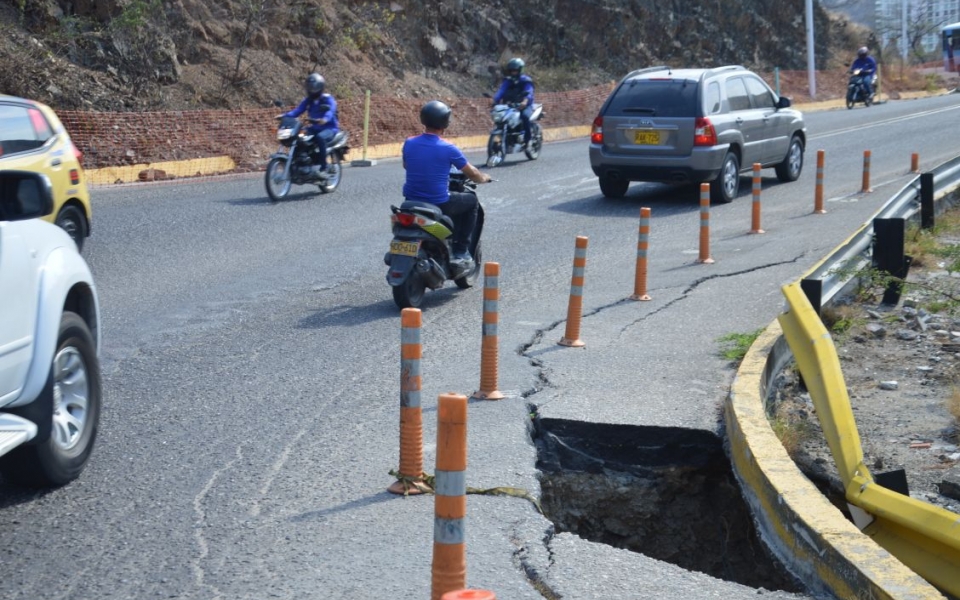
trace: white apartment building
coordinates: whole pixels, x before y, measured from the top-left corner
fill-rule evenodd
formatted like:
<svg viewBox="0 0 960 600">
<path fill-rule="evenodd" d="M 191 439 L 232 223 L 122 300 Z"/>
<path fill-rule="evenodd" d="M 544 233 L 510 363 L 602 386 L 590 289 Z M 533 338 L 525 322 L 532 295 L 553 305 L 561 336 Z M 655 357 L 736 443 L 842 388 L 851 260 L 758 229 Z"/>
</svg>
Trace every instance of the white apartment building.
<svg viewBox="0 0 960 600">
<path fill-rule="evenodd" d="M 903 38 L 905 22 L 908 30 L 916 28 L 920 22 L 932 26 L 931 32 L 924 35 L 921 41 L 924 50 L 930 52 L 939 50 L 942 44 L 940 31 L 943 26 L 960 22 L 960 0 L 875 0 L 875 30 L 880 41 L 885 46 L 893 39 L 900 39 L 900 54 L 906 54 L 907 43 Z"/>
</svg>

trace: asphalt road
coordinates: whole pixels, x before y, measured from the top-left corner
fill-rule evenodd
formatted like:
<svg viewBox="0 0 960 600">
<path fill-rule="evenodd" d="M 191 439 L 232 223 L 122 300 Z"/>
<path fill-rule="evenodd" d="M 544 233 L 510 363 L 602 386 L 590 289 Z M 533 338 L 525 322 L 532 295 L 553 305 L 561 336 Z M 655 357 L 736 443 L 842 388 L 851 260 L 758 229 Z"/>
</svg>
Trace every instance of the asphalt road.
<svg viewBox="0 0 960 600">
<path fill-rule="evenodd" d="M 333 195 L 302 195 L 277 204 L 268 202 L 260 175 L 93 189 L 94 231 L 84 250 L 98 284 L 103 320 L 103 372 L 106 402 L 97 449 L 81 480 L 59 490 L 37 494 L 0 483 L 0 596 L 6 599 L 424 597 L 429 594 L 433 514 L 432 497 L 404 498 L 385 493 L 398 462 L 399 314 L 384 279 L 390 203 L 398 203 L 403 174 L 399 160 L 383 160 L 371 168 L 345 168 L 342 186 Z M 483 259 L 500 263 L 500 387 L 507 400 L 470 404 L 468 486 L 539 488 L 528 424 L 531 411 L 552 418 L 720 431 L 719 408 L 734 370 L 717 353 L 716 339 L 723 334 L 754 331 L 774 320 L 783 303 L 778 286 L 793 280 L 856 229 L 907 180 L 911 152 L 919 152 L 921 168 L 931 168 L 957 153 L 952 124 L 960 114 L 960 95 L 807 114 L 809 140 L 803 177 L 796 183 L 780 184 L 770 169 L 763 173 L 762 234 L 750 234 L 750 179 L 743 176 L 739 201 L 710 209 L 712 265 L 698 264 L 699 205 L 695 188 L 634 183 L 624 200 L 604 200 L 589 168 L 586 139 L 546 145 L 538 162 L 512 156 L 490 173 L 499 180 L 478 190 L 487 214 Z M 649 584 L 659 597 L 755 597 L 755 590 L 565 536 L 553 536 L 550 524 L 521 499 L 470 497 L 468 507 L 468 584 L 496 590 L 501 599 L 543 597 L 526 578 L 530 570 L 563 598 L 629 598 Z M 451 287 L 429 293 L 423 308 L 423 374 L 425 470 L 433 472 L 436 397 L 449 390 L 469 395 L 479 387 L 481 292 Z M 589 237 L 581 350 L 556 346 L 564 331 L 575 236 Z M 652 208 L 648 285 L 651 302 L 631 302 L 640 207 Z M 826 150 L 826 215 L 812 215 L 817 149 Z M 860 194 L 864 149 L 872 151 L 872 193 Z"/>
</svg>

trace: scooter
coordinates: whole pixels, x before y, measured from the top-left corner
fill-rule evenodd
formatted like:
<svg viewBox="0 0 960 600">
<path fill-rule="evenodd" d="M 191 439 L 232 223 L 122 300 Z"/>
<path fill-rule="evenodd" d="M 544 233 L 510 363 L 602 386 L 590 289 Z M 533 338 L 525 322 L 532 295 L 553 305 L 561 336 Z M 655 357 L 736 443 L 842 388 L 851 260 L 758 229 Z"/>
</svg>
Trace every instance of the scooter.
<svg viewBox="0 0 960 600">
<path fill-rule="evenodd" d="M 873 94 L 868 94 L 866 84 L 869 79 L 872 85 L 876 76 L 872 74 L 863 74 L 861 69 L 856 69 L 851 72 L 851 76 L 848 82 L 848 88 L 846 96 L 846 105 L 848 109 L 852 109 L 857 102 L 863 102 L 868 108 L 873 100 Z"/>
<path fill-rule="evenodd" d="M 418 308 L 422 302 L 427 289 L 440 289 L 447 280 L 453 280 L 458 288 L 465 289 L 472 287 L 478 278 L 482 258 L 481 237 L 484 221 L 484 212 L 481 204 L 478 209 L 478 216 L 471 240 L 470 252 L 474 260 L 465 267 L 457 263 L 451 263 L 453 222 L 449 216 L 444 215 L 439 207 L 427 202 L 406 200 L 399 207 L 391 205 L 393 238 L 389 250 L 383 258 L 388 268 L 386 280 L 392 289 L 394 301 L 399 308 Z M 451 168 L 449 188 L 451 192 L 473 191 L 477 186 L 460 171 Z"/>
<path fill-rule="evenodd" d="M 491 119 L 494 125 L 488 140 L 486 167 L 495 167 L 503 162 L 507 154 L 524 152 L 529 160 L 536 160 L 539 156 L 543 141 L 542 130 L 538 122 L 544 115 L 542 104 L 534 103 L 530 119 L 531 136 L 526 148 L 523 147 L 523 130 L 521 112 L 516 103 L 498 104 L 491 109 Z"/>
</svg>

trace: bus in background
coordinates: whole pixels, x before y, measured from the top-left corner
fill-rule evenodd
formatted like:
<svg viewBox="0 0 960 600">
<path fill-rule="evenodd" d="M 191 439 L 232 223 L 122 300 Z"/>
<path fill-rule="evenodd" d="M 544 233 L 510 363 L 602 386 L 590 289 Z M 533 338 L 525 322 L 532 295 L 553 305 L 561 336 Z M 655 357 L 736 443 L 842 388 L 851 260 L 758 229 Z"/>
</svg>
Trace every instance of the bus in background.
<svg viewBox="0 0 960 600">
<path fill-rule="evenodd" d="M 960 23 L 955 23 L 942 27 L 942 42 L 944 57 L 944 67 L 947 72 L 956 72 L 960 63 Z"/>
</svg>

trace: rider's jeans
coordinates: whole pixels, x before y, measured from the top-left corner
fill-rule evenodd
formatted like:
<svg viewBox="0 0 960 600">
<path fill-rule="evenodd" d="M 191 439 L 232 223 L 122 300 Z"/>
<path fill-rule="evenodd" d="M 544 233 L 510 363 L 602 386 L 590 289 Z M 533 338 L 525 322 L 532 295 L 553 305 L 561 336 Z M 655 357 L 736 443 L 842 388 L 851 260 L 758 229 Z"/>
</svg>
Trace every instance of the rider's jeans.
<svg viewBox="0 0 960 600">
<path fill-rule="evenodd" d="M 335 132 L 330 129 L 322 129 L 318 130 L 312 127 L 307 130 L 312 133 L 316 134 L 314 140 L 315 146 L 312 158 L 314 164 L 318 164 L 325 168 L 327 164 L 326 157 L 326 144 L 334 138 Z"/>
<path fill-rule="evenodd" d="M 533 109 L 532 103 L 524 108 L 521 112 L 521 120 L 523 125 L 524 137 L 523 139 L 524 143 L 529 142 L 531 135 L 530 119 L 532 115 Z"/>
<path fill-rule="evenodd" d="M 442 212 L 454 221 L 453 245 L 454 252 L 461 252 L 469 250 L 473 231 L 476 225 L 478 214 L 478 198 L 474 192 L 450 192 L 448 201 L 438 205 Z"/>
</svg>

